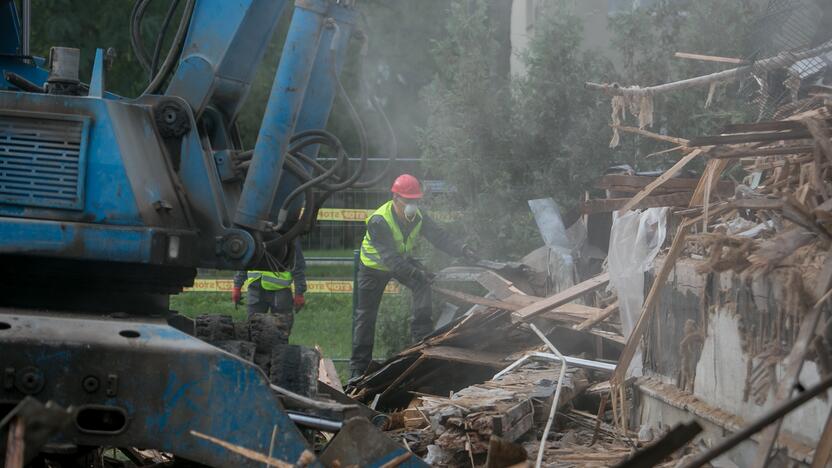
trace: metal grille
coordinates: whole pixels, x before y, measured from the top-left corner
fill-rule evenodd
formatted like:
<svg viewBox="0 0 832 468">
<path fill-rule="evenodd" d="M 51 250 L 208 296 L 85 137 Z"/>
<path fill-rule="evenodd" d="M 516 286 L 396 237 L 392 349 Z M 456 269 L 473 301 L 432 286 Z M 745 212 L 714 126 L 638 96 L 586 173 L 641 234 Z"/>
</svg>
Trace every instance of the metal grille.
<svg viewBox="0 0 832 468">
<path fill-rule="evenodd" d="M 2 112 L 0 116 L 0 203 L 57 208 L 81 208 L 83 204 L 83 166 L 86 140 L 87 118 L 72 116 L 60 116 Z"/>
<path fill-rule="evenodd" d="M 768 0 L 762 14 L 754 21 L 748 39 L 748 53 L 745 58 L 750 61 L 774 57 L 785 51 L 799 52 L 821 47 L 832 39 L 832 28 L 828 27 L 832 19 L 832 4 L 826 0 Z M 826 82 L 832 62 L 832 52 L 827 51 L 794 63 L 788 62 L 766 73 L 760 73 L 755 76 L 755 86 L 747 87 L 746 91 L 758 111 L 758 119 L 763 120 L 778 118 L 777 112 L 786 104 L 789 111 L 802 110 L 801 105 L 813 105 L 808 99 L 804 90 L 805 85 Z"/>
</svg>

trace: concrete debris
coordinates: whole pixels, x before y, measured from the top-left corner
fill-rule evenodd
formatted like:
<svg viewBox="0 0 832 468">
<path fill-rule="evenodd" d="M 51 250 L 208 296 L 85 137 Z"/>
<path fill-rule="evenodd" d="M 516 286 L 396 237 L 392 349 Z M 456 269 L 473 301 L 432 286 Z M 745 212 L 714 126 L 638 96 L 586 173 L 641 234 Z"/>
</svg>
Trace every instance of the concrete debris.
<svg viewBox="0 0 832 468">
<path fill-rule="evenodd" d="M 638 174 L 631 170 L 607 173 L 597 182 L 608 197 L 582 202 L 582 246 L 598 239 L 585 220 L 607 215 L 607 262 L 588 262 L 577 245 L 567 244 L 563 225 L 551 222 L 556 210 L 546 199 L 531 202 L 544 236 L 554 228 L 559 240 L 531 253 L 512 269 L 489 261 L 474 267 L 453 267 L 439 273 L 436 291 L 451 302 L 440 329 L 353 382 L 346 392 L 361 402 L 377 401 L 377 409 L 393 415 L 387 431 L 436 466 L 505 466 L 521 458 L 532 464 L 543 443 L 542 465 L 561 467 L 620 466 L 700 466 L 706 459 L 714 466 L 765 466 L 768 462 L 825 465 L 832 457 L 832 405 L 818 388 L 832 371 L 832 317 L 828 301 L 832 293 L 832 128 L 832 91 L 820 90 L 815 106 L 780 120 L 728 126 L 717 135 L 683 139 L 622 126 L 621 130 L 673 143 L 684 156 L 664 173 Z M 548 439 L 541 441 L 561 367 L 558 360 L 521 358 L 550 352 L 532 332 L 535 327 L 566 356 L 566 375 Z M 572 268 L 552 276 L 554 252 L 560 261 L 567 255 Z M 691 177 L 686 166 L 698 158 L 707 161 L 700 177 Z M 461 283 L 475 283 L 489 291 L 484 297 L 471 294 Z M 814 388 L 821 397 L 792 396 L 794 388 Z M 732 433 L 745 434 L 746 444 L 725 437 Z"/>
</svg>

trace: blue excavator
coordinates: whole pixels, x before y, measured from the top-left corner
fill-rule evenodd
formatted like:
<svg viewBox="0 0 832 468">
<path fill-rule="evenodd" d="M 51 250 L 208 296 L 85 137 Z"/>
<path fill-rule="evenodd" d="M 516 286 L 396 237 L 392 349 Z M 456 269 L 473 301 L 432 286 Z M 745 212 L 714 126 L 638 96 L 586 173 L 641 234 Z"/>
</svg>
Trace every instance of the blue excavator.
<svg viewBox="0 0 832 468">
<path fill-rule="evenodd" d="M 351 40 L 361 37 L 355 0 L 173 0 L 165 20 L 175 32 L 166 55 L 142 47 L 141 24 L 150 0 L 136 0 L 129 23 L 135 55 L 152 73 L 145 92 L 131 99 L 107 91 L 107 69 L 115 54 L 98 48 L 88 81 L 79 76 L 79 49 L 53 46 L 47 58 L 33 56 L 29 47 L 32 17 L 30 0 L 0 0 L 0 323 L 0 450 L 9 466 L 65 467 L 150 466 L 135 449 L 153 449 L 172 457 L 151 466 L 239 467 L 272 466 L 427 466 L 384 435 L 369 421 L 374 412 L 350 402 L 299 394 L 280 385 L 280 376 L 268 376 L 262 367 L 194 336 L 194 323 L 169 309 L 169 297 L 192 285 L 198 268 L 226 270 L 285 270 L 292 266 L 294 239 L 312 229 L 318 209 L 332 192 L 375 182 L 362 179 L 363 162 L 351 165 L 338 138 L 324 130 L 336 97 L 344 92 L 339 78 Z M 235 123 L 281 16 L 292 16 L 254 149 L 246 151 Z M 304 372 L 302 362 L 286 353 L 270 371 Z M 323 146 L 336 158 L 326 167 L 315 159 Z M 337 434 L 323 444 L 315 429 Z"/>
</svg>

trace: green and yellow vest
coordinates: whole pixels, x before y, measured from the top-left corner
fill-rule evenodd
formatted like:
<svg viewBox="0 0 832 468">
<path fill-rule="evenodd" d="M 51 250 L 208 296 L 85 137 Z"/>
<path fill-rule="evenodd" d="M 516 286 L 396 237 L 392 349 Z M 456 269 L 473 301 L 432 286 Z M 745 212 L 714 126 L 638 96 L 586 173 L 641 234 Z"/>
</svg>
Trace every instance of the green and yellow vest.
<svg viewBox="0 0 832 468">
<path fill-rule="evenodd" d="M 249 287 L 253 282 L 260 280 L 260 285 L 263 290 L 270 291 L 275 291 L 290 288 L 292 283 L 292 271 L 278 272 L 252 270 L 254 271 L 247 271 L 247 279 L 244 284 L 245 287 Z"/>
<path fill-rule="evenodd" d="M 410 255 L 414 248 L 415 242 L 420 232 L 422 224 L 421 217 L 421 212 L 417 211 L 417 215 L 419 220 L 406 239 L 405 239 L 399 226 L 394 217 L 393 208 L 393 201 L 391 200 L 381 206 L 367 218 L 366 223 L 368 223 L 372 217 L 377 215 L 383 218 L 392 232 L 396 247 L 398 253 L 405 256 Z M 377 250 L 373 245 L 368 229 L 361 244 L 360 256 L 361 262 L 367 267 L 383 271 L 389 271 L 388 267 L 384 265 Z"/>
</svg>

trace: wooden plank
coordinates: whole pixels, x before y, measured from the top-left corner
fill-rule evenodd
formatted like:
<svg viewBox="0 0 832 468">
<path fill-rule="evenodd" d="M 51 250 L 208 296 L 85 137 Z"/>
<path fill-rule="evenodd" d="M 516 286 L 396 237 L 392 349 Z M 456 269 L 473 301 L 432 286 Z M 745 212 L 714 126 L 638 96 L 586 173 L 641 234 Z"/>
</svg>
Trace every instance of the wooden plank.
<svg viewBox="0 0 832 468">
<path fill-rule="evenodd" d="M 616 333 L 599 330 L 595 329 L 592 329 L 585 331 L 590 334 L 622 345 L 626 344 L 627 340 L 621 335 Z"/>
<path fill-rule="evenodd" d="M 596 315 L 573 327 L 574 329 L 579 330 L 584 330 L 588 329 L 605 320 L 612 315 L 618 311 L 619 307 L 618 301 L 616 301 L 602 310 Z"/>
<path fill-rule="evenodd" d="M 450 290 L 436 286 L 432 286 L 433 291 L 449 298 L 471 304 L 475 304 L 504 310 L 513 311 L 519 310 L 523 307 L 514 303 L 513 303 L 491 299 L 451 290 Z"/>
<path fill-rule="evenodd" d="M 444 360 L 469 364 L 480 365 L 493 368 L 501 369 L 507 365 L 504 361 L 504 355 L 498 353 L 462 348 L 447 346 L 432 346 L 421 350 L 422 358 L 426 358 Z"/>
<path fill-rule="evenodd" d="M 532 413 L 528 413 L 517 422 L 508 428 L 502 430 L 501 434 L 497 434 L 504 439 L 511 441 L 515 441 L 532 429 L 534 417 Z"/>
<path fill-rule="evenodd" d="M 604 176 L 596 182 L 596 187 L 600 189 L 610 189 L 625 186 L 642 189 L 652 183 L 656 181 L 657 177 L 629 175 L 614 174 Z M 679 191 L 693 191 L 698 184 L 700 178 L 674 178 L 669 179 L 663 184 L 663 188 Z"/>
<path fill-rule="evenodd" d="M 658 207 L 677 207 L 688 206 L 691 200 L 692 192 L 677 192 L 668 194 L 645 197 L 635 208 L 640 209 Z M 608 198 L 604 199 L 595 199 L 587 200 L 581 203 L 581 214 L 592 214 L 602 212 L 611 212 L 621 210 L 630 200 L 630 198 Z"/>
<path fill-rule="evenodd" d="M 739 64 L 746 64 L 746 61 L 738 58 L 726 57 L 691 53 L 681 52 L 675 52 L 674 57 L 678 58 L 694 60 L 714 62 L 722 63 Z"/>
<path fill-rule="evenodd" d="M 511 314 L 513 322 L 523 321 L 527 321 L 544 312 L 552 310 L 559 306 L 572 301 L 588 293 L 605 286 L 609 281 L 609 273 L 605 272 L 595 277 L 573 286 L 543 300 L 525 307 Z"/>
<path fill-rule="evenodd" d="M 4 466 L 7 468 L 24 468 L 25 437 L 25 422 L 19 417 L 14 417 L 9 426 L 7 440 L 5 462 Z"/>
<path fill-rule="evenodd" d="M 642 190 L 633 197 L 628 204 L 623 207 L 621 211 L 627 211 L 638 205 L 641 201 L 652 193 L 656 189 L 666 183 L 670 180 L 689 163 L 698 156 L 702 154 L 702 150 L 697 149 L 689 153 L 682 158 L 673 166 L 660 176 L 650 183 Z"/>
<path fill-rule="evenodd" d="M 616 125 L 611 125 L 612 128 L 625 132 L 638 134 L 655 140 L 672 143 L 678 146 L 688 147 L 689 140 L 681 138 L 664 135 L 659 134 L 635 127 Z"/>
<path fill-rule="evenodd" d="M 395 378 L 393 382 L 389 384 L 385 390 L 379 395 L 377 397 L 377 401 L 380 401 L 393 390 L 397 389 L 399 384 L 406 378 L 411 374 L 423 363 L 425 359 L 421 355 L 406 369 Z M 375 405 L 372 405 L 371 408 L 375 409 Z"/>
<path fill-rule="evenodd" d="M 806 357 L 810 352 L 810 346 L 823 313 L 825 304 L 828 299 L 828 293 L 832 287 L 832 255 L 828 255 L 825 260 L 822 270 L 818 276 L 814 291 L 817 302 L 803 318 L 798 332 L 798 336 L 793 345 L 786 359 L 786 368 L 784 376 L 779 380 L 775 394 L 774 406 L 789 399 L 798 381 Z M 767 465 L 784 419 L 781 419 L 767 427 L 762 433 L 758 446 L 757 456 L 752 466 L 759 468 L 763 468 Z"/>
<path fill-rule="evenodd" d="M 319 381 L 343 393 L 344 390 L 332 359 L 326 358 L 322 358 L 319 362 Z"/>
<path fill-rule="evenodd" d="M 816 118 L 811 118 L 801 121 L 808 129 L 812 136 L 820 147 L 827 160 L 828 163 L 832 163 L 832 141 L 830 141 L 832 136 L 826 122 Z"/>
<path fill-rule="evenodd" d="M 243 457 L 262 463 L 280 468 L 291 468 L 295 465 L 283 461 L 260 453 L 250 449 L 201 433 L 197 431 L 191 430 L 190 434 L 196 437 L 209 441 Z"/>
<path fill-rule="evenodd" d="M 690 141 L 689 146 L 695 147 L 702 146 L 729 145 L 734 144 L 762 142 L 767 142 L 785 140 L 794 140 L 811 138 L 811 133 L 807 130 L 790 130 L 782 132 L 749 133 L 722 135 L 715 135 L 703 136 L 695 138 Z"/>
<path fill-rule="evenodd" d="M 794 155 L 811 153 L 814 149 L 814 146 L 804 145 L 792 145 L 790 146 L 785 146 L 766 148 L 744 148 L 727 150 L 722 147 L 708 155 L 709 158 L 716 159 L 729 159 L 752 158 L 767 156 Z"/>
<path fill-rule="evenodd" d="M 521 306 L 526 306 L 537 302 L 543 299 L 543 298 L 535 296 L 531 296 L 523 294 L 512 294 L 501 299 L 504 301 L 515 304 Z"/>
<path fill-rule="evenodd" d="M 708 204 L 704 202 L 710 199 L 710 195 L 716 186 L 722 173 L 731 161 L 723 159 L 712 159 L 707 162 L 705 170 L 691 198 L 689 206 L 694 207 Z M 704 217 L 707 217 L 707 209 Z"/>
<path fill-rule="evenodd" d="M 825 468 L 832 457 L 832 412 L 831 410 L 828 416 L 822 433 L 815 450 L 815 453 L 812 460 L 811 468 Z"/>
<path fill-rule="evenodd" d="M 638 346 L 652 317 L 659 294 L 675 264 L 676 260 L 682 251 L 691 221 L 687 221 L 679 226 L 669 251 L 658 273 L 644 302 L 640 316 L 621 353 L 615 371 L 611 380 L 614 386 L 621 385 L 625 379 L 626 372 L 629 367 Z"/>
<path fill-rule="evenodd" d="M 730 124 L 723 127 L 721 131 L 722 134 L 755 133 L 764 132 L 785 131 L 804 130 L 804 124 L 798 121 L 786 120 L 776 120 L 774 121 L 767 121 L 748 123 L 744 123 Z"/>
<path fill-rule="evenodd" d="M 521 290 L 516 287 L 513 283 L 492 270 L 483 270 L 477 277 L 476 281 L 485 288 L 495 295 L 497 299 L 502 300 L 512 294 L 524 294 Z"/>
</svg>

